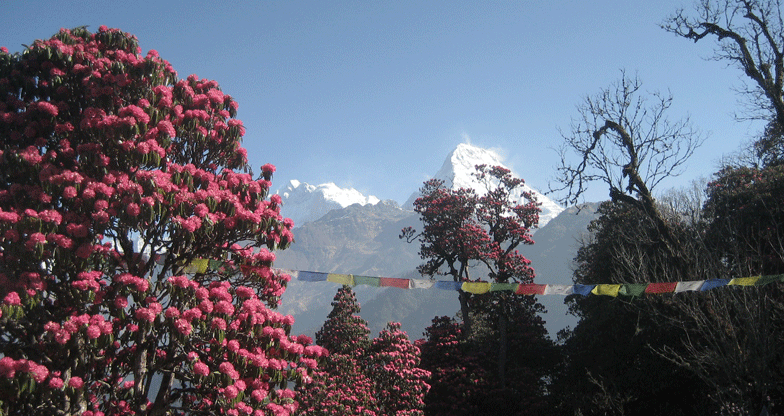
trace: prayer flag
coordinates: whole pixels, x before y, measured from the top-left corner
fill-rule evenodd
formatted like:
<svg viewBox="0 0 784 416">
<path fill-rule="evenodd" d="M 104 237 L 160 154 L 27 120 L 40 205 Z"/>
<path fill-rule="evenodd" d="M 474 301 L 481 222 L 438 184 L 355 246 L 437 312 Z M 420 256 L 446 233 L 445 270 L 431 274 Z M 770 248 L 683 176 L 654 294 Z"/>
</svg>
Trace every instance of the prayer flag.
<svg viewBox="0 0 784 416">
<path fill-rule="evenodd" d="M 700 289 L 700 291 L 705 291 L 718 287 L 727 285 L 729 281 L 729 279 L 709 279 L 704 282 Z"/>
<path fill-rule="evenodd" d="M 570 295 L 574 293 L 574 285 L 553 285 L 547 284 L 544 293 L 546 295 Z"/>
<path fill-rule="evenodd" d="M 649 284 L 623 284 L 620 288 L 618 294 L 626 296 L 638 297 L 642 295 L 646 290 Z"/>
<path fill-rule="evenodd" d="M 675 293 L 678 293 L 688 291 L 699 291 L 701 288 L 704 282 L 702 279 L 697 281 L 690 281 L 678 282 L 675 289 Z"/>
<path fill-rule="evenodd" d="M 588 296 L 592 291 L 596 285 L 589 285 L 575 284 L 573 287 L 573 292 L 577 294 L 579 294 L 583 296 Z"/>
<path fill-rule="evenodd" d="M 670 293 L 674 292 L 675 288 L 676 288 L 677 282 L 659 282 L 655 283 L 649 283 L 644 293 L 653 294 Z"/>
<path fill-rule="evenodd" d="M 433 287 L 435 283 L 435 281 L 434 280 L 426 279 L 428 280 L 420 279 L 410 279 L 409 282 L 409 289 L 429 289 Z"/>
<path fill-rule="evenodd" d="M 784 275 L 768 275 L 766 276 L 761 276 L 759 280 L 756 283 L 757 286 L 765 285 L 771 283 L 784 281 Z"/>
<path fill-rule="evenodd" d="M 395 278 L 382 277 L 379 278 L 380 282 L 380 286 L 385 287 L 393 287 L 405 289 L 409 289 L 409 279 Z"/>
<path fill-rule="evenodd" d="M 520 284 L 515 294 L 520 295 L 540 295 L 544 293 L 546 286 L 545 284 Z"/>
<path fill-rule="evenodd" d="M 376 277 L 362 276 L 356 276 L 355 274 L 354 279 L 354 285 L 366 285 L 376 287 L 380 286 L 380 278 Z"/>
<path fill-rule="evenodd" d="M 490 288 L 490 282 L 463 282 L 461 289 L 466 292 L 474 294 L 483 294 L 489 292 Z"/>
<path fill-rule="evenodd" d="M 327 273 L 316 272 L 304 271 L 298 271 L 298 280 L 305 281 L 315 282 L 322 281 L 327 281 Z"/>
<path fill-rule="evenodd" d="M 757 284 L 755 283 L 759 280 L 760 276 L 755 276 L 753 277 L 735 278 L 731 280 L 728 284 L 729 285 L 748 286 L 753 286 Z"/>
<path fill-rule="evenodd" d="M 519 285 L 518 283 L 491 283 L 490 291 L 492 292 L 499 291 L 505 291 L 516 292 L 517 289 Z"/>
<path fill-rule="evenodd" d="M 352 275 L 331 273 L 327 275 L 327 281 L 341 284 L 350 286 L 354 286 L 354 280 Z"/>
<path fill-rule="evenodd" d="M 188 264 L 183 269 L 184 273 L 195 274 L 202 273 L 202 274 L 206 272 L 209 265 L 209 259 L 195 259 Z"/>
<path fill-rule="evenodd" d="M 590 292 L 596 295 L 604 295 L 608 296 L 617 297 L 619 291 L 621 286 L 620 284 L 599 284 Z"/>
<path fill-rule="evenodd" d="M 221 272 L 225 271 L 225 264 L 223 261 L 210 259 L 208 263 L 208 266 L 210 270 Z"/>
<path fill-rule="evenodd" d="M 452 290 L 456 291 L 461 289 L 459 288 L 463 287 L 461 282 L 447 281 L 436 281 L 434 286 L 439 289 L 448 290 Z"/>
</svg>

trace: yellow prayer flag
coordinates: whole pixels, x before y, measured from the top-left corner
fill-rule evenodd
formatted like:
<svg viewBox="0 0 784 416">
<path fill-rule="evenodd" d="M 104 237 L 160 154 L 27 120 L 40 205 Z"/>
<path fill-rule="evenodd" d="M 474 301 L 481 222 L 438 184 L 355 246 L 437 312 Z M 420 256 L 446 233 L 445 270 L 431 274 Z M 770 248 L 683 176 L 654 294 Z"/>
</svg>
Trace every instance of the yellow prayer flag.
<svg viewBox="0 0 784 416">
<path fill-rule="evenodd" d="M 209 263 L 209 259 L 195 259 L 184 267 L 184 273 L 193 274 L 202 273 L 206 273 Z"/>
<path fill-rule="evenodd" d="M 729 285 L 750 286 L 754 286 L 760 278 L 760 276 L 752 276 L 754 277 L 735 278 L 731 280 L 728 284 Z"/>
<path fill-rule="evenodd" d="M 591 292 L 592 294 L 597 295 L 604 295 L 613 297 L 617 297 L 621 286 L 620 284 L 597 284 Z"/>
<path fill-rule="evenodd" d="M 338 274 L 330 273 L 327 277 L 327 281 L 341 284 L 350 286 L 354 286 L 354 280 L 353 275 L 342 274 Z"/>
<path fill-rule="evenodd" d="M 463 282 L 461 289 L 465 292 L 476 294 L 483 294 L 489 291 L 491 286 L 489 282 Z"/>
</svg>

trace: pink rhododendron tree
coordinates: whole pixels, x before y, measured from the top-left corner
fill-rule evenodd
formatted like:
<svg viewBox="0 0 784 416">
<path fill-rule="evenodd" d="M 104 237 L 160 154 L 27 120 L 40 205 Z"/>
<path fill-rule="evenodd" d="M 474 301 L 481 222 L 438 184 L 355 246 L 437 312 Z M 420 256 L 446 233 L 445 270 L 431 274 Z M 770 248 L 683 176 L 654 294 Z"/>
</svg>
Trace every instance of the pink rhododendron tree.
<svg viewBox="0 0 784 416">
<path fill-rule="evenodd" d="M 237 103 L 214 82 L 193 76 L 179 80 L 173 68 L 153 51 L 142 57 L 136 37 L 103 26 L 94 34 L 84 29 L 62 30 L 50 39 L 36 41 L 19 54 L 0 49 L 0 295 L 2 300 L 0 323 L 0 413 L 27 415 L 221 414 L 234 415 L 291 414 L 297 407 L 293 385 L 308 381 L 324 351 L 307 337 L 289 335 L 293 318 L 274 312 L 289 276 L 272 273 L 273 251 L 292 243 L 291 222 L 280 216 L 280 198 L 267 197 L 274 166 L 264 165 L 258 178 L 252 178 L 241 141 L 245 129 L 236 117 Z"/>
<path fill-rule="evenodd" d="M 329 355 L 319 367 L 319 371 L 314 376 L 314 382 L 302 388 L 300 414 L 305 415 L 326 416 L 353 415 L 374 416 L 379 415 L 374 382 L 368 375 L 365 368 L 366 353 L 370 343 L 367 322 L 359 316 L 360 306 L 351 287 L 343 285 L 337 292 L 331 304 L 333 308 L 323 326 L 316 334 L 316 343 L 330 351 Z"/>
<path fill-rule="evenodd" d="M 432 325 L 425 329 L 425 339 L 418 340 L 416 344 L 421 350 L 421 367 L 432 373 L 428 381 L 431 387 L 425 398 L 425 413 L 430 416 L 456 416 L 481 414 L 487 410 L 484 404 L 490 387 L 488 380 L 487 373 L 476 356 L 463 341 L 462 326 L 449 317 L 443 316 L 433 318 Z"/>
<path fill-rule="evenodd" d="M 540 209 L 534 195 L 525 189 L 523 180 L 512 175 L 511 171 L 500 166 L 476 165 L 473 175 L 483 187 L 482 193 L 469 188 L 451 189 L 438 179 L 428 180 L 420 190 L 421 196 L 414 201 L 414 209 L 420 216 L 423 226 L 422 231 L 418 233 L 410 227 L 403 229 L 401 236 L 409 241 L 420 240 L 420 255 L 426 262 L 419 267 L 420 273 L 427 276 L 446 275 L 456 282 L 488 281 L 498 284 L 532 283 L 535 273 L 529 262 L 519 251 L 523 246 L 534 244 L 531 231 L 538 226 Z M 533 374 L 534 387 L 538 386 L 539 373 L 530 371 L 534 366 L 513 356 L 526 343 L 552 345 L 547 336 L 543 320 L 536 314 L 544 310 L 534 297 L 520 296 L 504 290 L 481 294 L 474 294 L 460 290 L 459 295 L 462 324 L 459 333 L 463 338 L 463 349 L 480 359 L 487 374 L 493 374 L 490 384 L 497 391 L 520 395 L 516 385 L 520 374 Z M 531 388 L 526 384 L 524 390 L 544 394 L 544 388 Z M 504 406 L 510 408 L 508 400 Z"/>
<path fill-rule="evenodd" d="M 410 341 L 406 333 L 401 330 L 401 324 L 396 322 L 390 322 L 385 329 L 381 331 L 378 337 L 374 338 L 367 354 L 367 367 L 370 378 L 375 382 L 375 393 L 379 404 L 380 414 L 392 416 L 424 416 L 424 398 L 430 387 L 426 381 L 430 376 L 430 372 L 420 368 L 420 349 Z"/>
</svg>

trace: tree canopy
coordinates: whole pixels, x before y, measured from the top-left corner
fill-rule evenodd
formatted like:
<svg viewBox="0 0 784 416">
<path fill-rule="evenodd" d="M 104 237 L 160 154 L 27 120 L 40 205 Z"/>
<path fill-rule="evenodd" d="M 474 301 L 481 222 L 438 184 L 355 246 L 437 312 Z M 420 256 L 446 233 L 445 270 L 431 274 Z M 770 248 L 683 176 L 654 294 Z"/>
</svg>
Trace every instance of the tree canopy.
<svg viewBox="0 0 784 416">
<path fill-rule="evenodd" d="M 46 40 L 37 40 L 19 54 L 0 50 L 0 295 L 3 300 L 0 322 L 0 414 L 81 414 L 85 415 L 247 413 L 289 414 L 298 406 L 288 385 L 308 381 L 324 348 L 310 345 L 310 338 L 289 335 L 293 318 L 274 312 L 289 276 L 272 272 L 273 251 L 292 243 L 291 222 L 280 215 L 280 197 L 268 195 L 275 166 L 263 165 L 259 177 L 253 179 L 241 141 L 245 129 L 236 116 L 237 103 L 213 81 L 191 76 L 180 80 L 171 65 L 152 50 L 144 57 L 135 36 L 102 26 L 94 34 L 83 28 L 63 30 Z"/>
</svg>

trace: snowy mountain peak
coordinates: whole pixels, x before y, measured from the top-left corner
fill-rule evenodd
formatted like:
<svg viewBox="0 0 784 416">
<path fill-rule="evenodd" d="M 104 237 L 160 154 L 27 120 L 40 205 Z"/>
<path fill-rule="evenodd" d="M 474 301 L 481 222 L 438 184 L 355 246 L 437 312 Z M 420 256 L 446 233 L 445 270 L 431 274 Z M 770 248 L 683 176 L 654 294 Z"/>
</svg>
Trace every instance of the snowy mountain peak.
<svg viewBox="0 0 784 416">
<path fill-rule="evenodd" d="M 477 147 L 466 143 L 461 143 L 452 151 L 445 161 L 440 170 L 436 173 L 435 178 L 443 180 L 446 185 L 451 185 L 452 188 L 473 188 L 478 190 L 482 187 L 478 181 L 473 175 L 476 165 L 504 166 L 502 162 L 502 158 L 494 151 Z"/>
<path fill-rule="evenodd" d="M 377 197 L 364 195 L 360 192 L 352 188 L 342 188 L 331 182 L 318 185 L 312 185 L 292 179 L 288 184 L 276 192 L 282 197 L 282 213 L 284 217 L 292 218 L 296 227 L 304 223 L 316 220 L 331 210 L 342 208 L 355 204 L 365 205 L 369 204 L 374 205 L 381 201 Z"/>
<path fill-rule="evenodd" d="M 450 153 L 439 171 L 435 174 L 434 178 L 443 180 L 445 184 L 455 189 L 460 188 L 473 188 L 480 196 L 488 190 L 472 174 L 476 171 L 474 166 L 479 165 L 501 166 L 507 168 L 503 163 L 503 158 L 495 151 L 478 147 L 467 143 L 461 143 Z M 522 192 L 531 192 L 541 204 L 541 209 L 539 227 L 543 226 L 553 218 L 563 211 L 562 207 L 536 190 L 525 184 L 512 196 L 517 199 L 522 199 Z M 419 197 L 418 191 L 413 193 L 403 207 L 407 209 L 412 209 L 414 200 Z M 516 177 L 520 177 L 516 172 L 512 172 Z"/>
</svg>

